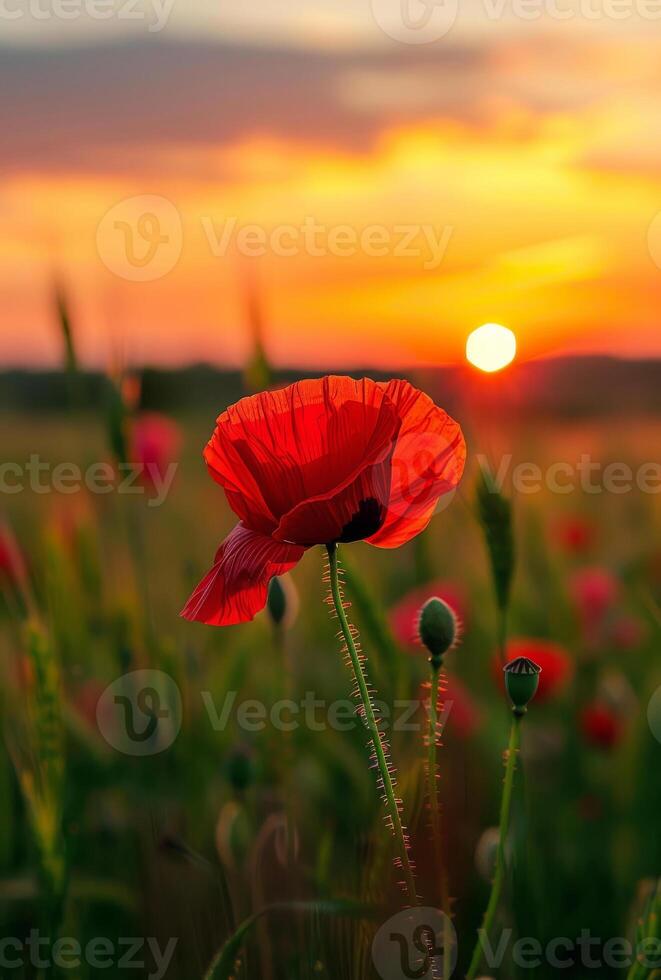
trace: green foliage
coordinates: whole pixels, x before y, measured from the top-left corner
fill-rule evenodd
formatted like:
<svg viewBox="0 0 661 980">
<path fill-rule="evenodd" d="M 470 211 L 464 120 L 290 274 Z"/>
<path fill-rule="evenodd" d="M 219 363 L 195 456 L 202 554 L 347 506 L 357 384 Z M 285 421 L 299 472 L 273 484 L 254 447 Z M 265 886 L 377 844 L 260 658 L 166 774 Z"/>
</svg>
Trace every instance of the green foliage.
<svg viewBox="0 0 661 980">
<path fill-rule="evenodd" d="M 47 894 L 54 903 L 61 901 L 64 889 L 66 868 L 62 821 L 64 798 L 65 757 L 59 670 L 52 647 L 45 632 L 34 623 L 27 626 L 27 649 L 33 674 L 33 684 L 28 696 L 28 732 L 30 740 L 30 758 L 19 765 L 18 776 L 26 802 L 31 824 L 40 855 L 41 869 Z"/>
<path fill-rule="evenodd" d="M 379 924 L 402 907 L 402 895 L 393 878 L 392 845 L 365 761 L 366 730 L 347 708 L 348 682 L 324 600 L 321 550 L 311 549 L 291 575 L 300 597 L 300 613 L 286 634 L 286 651 L 277 647 L 267 613 L 238 628 L 215 630 L 180 622 L 176 614 L 235 520 L 198 457 L 213 420 L 213 411 L 184 414 L 185 448 L 176 485 L 161 508 L 148 508 L 140 495 L 17 494 L 4 502 L 25 557 L 42 625 L 25 630 L 24 605 L 8 599 L 0 608 L 4 764 L 0 769 L 0 918 L 3 936 L 23 936 L 27 923 L 60 920 L 60 932 L 85 942 L 96 936 L 177 936 L 178 948 L 165 980 L 202 978 L 214 951 L 229 943 L 225 959 L 240 980 L 355 980 L 374 976 L 371 949 L 376 925 L 369 918 L 313 908 L 339 894 L 379 911 Z M 517 502 L 517 582 L 507 606 L 512 635 L 543 636 L 565 644 L 573 660 L 573 679 L 553 697 L 536 699 L 524 722 L 521 759 L 513 789 L 506 873 L 491 939 L 499 942 L 498 925 L 546 944 L 556 936 L 578 937 L 583 927 L 604 938 L 625 935 L 638 883 L 660 874 L 658 744 L 647 720 L 647 704 L 661 681 L 658 669 L 659 630 L 644 597 L 661 600 L 655 557 L 661 535 L 659 508 L 639 509 L 630 495 L 564 499 L 542 494 Z M 487 885 L 474 871 L 475 847 L 484 830 L 497 823 L 507 733 L 501 673 L 495 683 L 493 602 L 489 602 L 492 550 L 480 548 L 473 514 L 458 501 L 428 528 L 423 579 L 451 581 L 467 597 L 461 650 L 443 657 L 453 706 L 443 721 L 437 780 L 443 842 L 460 957 L 454 976 L 465 975 L 474 933 L 487 900 Z M 396 696 L 408 704 L 426 703 L 429 668 L 425 654 L 398 648 L 387 612 L 419 577 L 419 548 L 412 545 L 393 551 L 354 544 L 341 549 L 352 618 L 360 628 L 398 773 L 398 787 L 424 904 L 440 904 L 440 874 L 431 836 L 423 740 L 431 722 L 422 707 L 402 726 L 408 708 L 392 708 Z M 97 707 L 105 688 L 124 672 L 161 669 L 172 677 L 182 696 L 182 727 L 172 746 L 153 756 L 131 757 L 109 744 L 98 722 Z M 108 459 L 107 422 L 101 411 L 94 415 L 13 414 L 5 436 L 6 459 L 24 459 L 26 446 L 53 462 Z M 619 578 L 621 594 L 604 622 L 598 643 L 588 648 L 572 603 L 571 572 L 587 564 L 607 565 Z M 609 750 L 586 743 L 579 725 L 581 708 L 597 695 L 616 705 L 624 736 Z M 566 555 L 548 536 L 558 512 L 581 508 L 600 532 L 589 555 Z M 637 646 L 623 652 L 612 639 L 612 626 L 624 611 L 641 617 L 645 632 Z M 511 506 L 490 493 L 485 506 L 493 535 L 511 524 Z M 270 711 L 285 696 L 300 705 L 290 732 L 271 724 Z M 556 450 L 558 431 L 535 429 L 540 466 Z M 477 713 L 474 730 L 463 733 L 458 680 Z M 519 980 L 509 945 L 498 980 Z M 652 907 L 641 907 L 641 936 L 655 929 Z M 212 377 L 218 407 L 237 395 Z M 609 427 L 595 426 L 594 447 L 612 445 Z M 258 914 L 276 900 L 310 906 Z M 290 813 L 295 827 L 293 859 L 283 828 Z M 621 980 L 627 971 L 604 968 L 598 980 Z M 307 692 L 325 704 L 313 711 L 300 708 Z M 97 971 L 82 965 L 76 980 L 94 980 Z M 329 708 L 340 705 L 339 725 L 328 724 Z M 261 722 L 244 723 L 255 715 L 255 701 L 267 713 Z M 512 435 L 512 450 L 522 455 L 523 436 Z M 115 441 L 113 455 L 123 457 L 126 442 Z M 236 942 L 235 923 L 251 920 Z M 280 829 L 264 840 L 272 816 Z"/>
<path fill-rule="evenodd" d="M 380 683 L 387 686 L 385 693 L 398 691 L 402 665 L 402 654 L 393 635 L 380 604 L 376 601 L 372 590 L 368 587 L 353 561 L 346 556 L 349 549 L 345 548 L 342 555 L 342 571 L 351 600 L 356 610 L 356 614 L 369 640 Z"/>
<path fill-rule="evenodd" d="M 637 957 L 627 976 L 627 980 L 657 980 L 661 970 L 657 968 L 661 955 L 661 878 L 647 885 L 647 894 L 643 901 L 641 911 L 636 924 L 635 944 L 637 952 Z"/>
<path fill-rule="evenodd" d="M 476 498 L 478 518 L 484 535 L 490 562 L 493 582 L 499 610 L 504 613 L 508 609 L 515 563 L 515 553 L 511 502 L 501 492 L 485 468 L 481 468 L 478 477 Z"/>
<path fill-rule="evenodd" d="M 105 386 L 105 409 L 106 429 L 108 445 L 116 462 L 121 463 L 127 462 L 129 457 L 129 450 L 127 438 L 128 412 L 123 398 L 120 380 L 108 376 Z"/>
<path fill-rule="evenodd" d="M 75 347 L 75 341 L 69 309 L 66 295 L 61 284 L 57 283 L 55 289 L 55 299 L 56 315 L 63 341 L 65 356 L 65 365 L 67 372 L 71 375 L 75 375 L 78 371 L 78 360 Z"/>
<path fill-rule="evenodd" d="M 363 906 L 346 900 L 326 900 L 324 901 L 297 901 L 273 903 L 250 916 L 242 922 L 217 953 L 206 974 L 204 980 L 231 980 L 244 945 L 250 933 L 262 917 L 279 913 L 296 912 L 317 913 L 339 917 L 348 916 L 365 917 L 370 911 Z"/>
</svg>

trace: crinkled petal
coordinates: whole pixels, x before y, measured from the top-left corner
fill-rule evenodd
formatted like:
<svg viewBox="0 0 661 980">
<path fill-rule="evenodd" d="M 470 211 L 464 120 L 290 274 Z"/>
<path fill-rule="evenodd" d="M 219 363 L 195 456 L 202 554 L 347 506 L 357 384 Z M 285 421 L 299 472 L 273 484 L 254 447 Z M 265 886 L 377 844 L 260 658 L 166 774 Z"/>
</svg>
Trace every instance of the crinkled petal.
<svg viewBox="0 0 661 980">
<path fill-rule="evenodd" d="M 300 504 L 313 498 L 331 497 L 358 477 L 361 471 L 381 459 L 394 440 L 400 424 L 398 412 L 387 396 L 384 386 L 369 379 L 355 380 L 348 377 L 330 377 L 302 381 L 280 390 L 264 392 L 239 401 L 220 416 L 214 433 L 205 451 L 205 460 L 214 479 L 224 487 L 230 506 L 246 524 L 265 533 L 273 532 L 282 518 Z"/>
<path fill-rule="evenodd" d="M 193 592 L 181 613 L 188 620 L 204 622 L 209 625 L 231 625 L 251 620 L 266 604 L 268 584 L 272 577 L 289 571 L 300 559 L 304 553 L 305 548 L 276 541 L 265 535 L 251 530 L 239 523 L 222 543 L 216 553 L 214 565 Z"/>
<path fill-rule="evenodd" d="M 401 421 L 401 426 L 392 459 L 391 491 L 383 526 L 367 540 L 376 546 L 391 548 L 400 546 L 422 531 L 427 526 L 441 498 L 456 488 L 462 476 L 466 458 L 466 447 L 460 425 L 425 394 L 401 379 L 381 384 L 389 399 L 397 408 Z"/>
<path fill-rule="evenodd" d="M 395 444 L 394 440 L 384 446 L 379 460 L 362 470 L 344 486 L 335 491 L 332 495 L 319 497 L 304 501 L 283 517 L 274 533 L 274 538 L 306 545 L 327 544 L 337 540 L 347 542 L 365 539 L 381 526 L 387 512 L 392 472 L 391 459 Z"/>
</svg>

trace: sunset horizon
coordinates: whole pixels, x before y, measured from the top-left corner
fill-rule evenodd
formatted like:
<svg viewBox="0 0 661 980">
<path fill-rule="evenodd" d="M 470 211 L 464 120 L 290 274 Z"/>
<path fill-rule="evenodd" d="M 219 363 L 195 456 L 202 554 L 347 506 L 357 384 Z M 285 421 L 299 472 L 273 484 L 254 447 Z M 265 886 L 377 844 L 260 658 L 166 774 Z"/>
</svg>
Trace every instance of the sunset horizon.
<svg viewBox="0 0 661 980">
<path fill-rule="evenodd" d="M 3 334 L 0 366 L 58 365 L 58 341 L 52 311 L 53 279 L 62 280 L 74 315 L 81 363 L 99 368 L 120 356 L 129 363 L 187 364 L 203 360 L 239 366 L 250 349 L 242 281 L 254 280 L 263 309 L 265 342 L 275 365 L 414 365 L 462 362 L 467 334 L 491 320 L 515 330 L 521 359 L 596 352 L 629 358 L 661 356 L 661 178 L 658 166 L 661 143 L 653 133 L 653 99 L 659 88 L 654 47 L 641 18 L 617 36 L 607 23 L 494 20 L 489 34 L 479 5 L 435 43 L 408 46 L 393 39 L 356 4 L 348 3 L 331 16 L 331 6 L 320 2 L 318 23 L 266 8 L 259 30 L 254 8 L 230 5 L 218 18 L 206 4 L 191 16 L 175 7 L 160 33 L 137 21 L 103 33 L 104 22 L 74 23 L 67 35 L 58 23 L 44 22 L 38 35 L 26 18 L 7 21 L 0 70 L 0 84 L 13 95 L 0 109 L 0 125 L 13 136 L 0 164 L 0 312 Z"/>
</svg>

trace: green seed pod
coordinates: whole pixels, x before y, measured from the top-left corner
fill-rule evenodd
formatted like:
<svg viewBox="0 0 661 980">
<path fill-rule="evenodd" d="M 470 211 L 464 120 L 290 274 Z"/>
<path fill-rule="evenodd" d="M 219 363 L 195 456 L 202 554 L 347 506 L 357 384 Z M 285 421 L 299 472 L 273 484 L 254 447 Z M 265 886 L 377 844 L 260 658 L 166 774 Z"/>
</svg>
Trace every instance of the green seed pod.
<svg viewBox="0 0 661 980">
<path fill-rule="evenodd" d="M 425 602 L 420 611 L 418 626 L 418 633 L 420 641 L 430 651 L 430 662 L 434 668 L 438 669 L 446 652 L 452 647 L 456 640 L 458 627 L 456 615 L 447 603 L 437 597 L 432 597 Z"/>
<path fill-rule="evenodd" d="M 506 689 L 516 715 L 522 715 L 526 712 L 528 703 L 532 700 L 537 690 L 539 682 L 539 676 L 542 668 L 531 660 L 524 657 L 520 657 L 507 663 L 504 668 Z"/>
</svg>

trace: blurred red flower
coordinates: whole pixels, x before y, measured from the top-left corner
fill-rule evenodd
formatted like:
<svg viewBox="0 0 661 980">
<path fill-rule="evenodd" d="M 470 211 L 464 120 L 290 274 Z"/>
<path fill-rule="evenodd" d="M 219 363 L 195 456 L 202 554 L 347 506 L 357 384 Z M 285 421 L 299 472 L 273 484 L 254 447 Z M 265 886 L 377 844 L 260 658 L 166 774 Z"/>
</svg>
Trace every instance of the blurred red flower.
<svg viewBox="0 0 661 980">
<path fill-rule="evenodd" d="M 75 709 L 82 719 L 92 728 L 96 728 L 97 724 L 97 707 L 105 688 L 100 682 L 91 679 L 86 681 L 74 691 L 72 698 L 72 702 Z"/>
<path fill-rule="evenodd" d="M 417 587 L 406 594 L 390 611 L 389 617 L 393 632 L 399 644 L 418 652 L 425 652 L 418 638 L 418 621 L 421 608 L 430 597 L 438 597 L 448 604 L 456 615 L 462 627 L 466 624 L 466 597 L 462 589 L 454 583 L 446 580 L 437 580 L 426 585 Z"/>
<path fill-rule="evenodd" d="M 444 674 L 438 700 L 439 714 L 445 706 L 449 709 L 446 716 L 444 716 L 443 733 L 449 732 L 453 736 L 461 738 L 469 738 L 478 730 L 482 723 L 482 711 L 462 681 L 457 676 Z M 430 684 L 428 680 L 421 685 L 421 700 L 428 705 L 430 693 Z"/>
<path fill-rule="evenodd" d="M 465 685 L 456 676 L 451 676 L 446 680 L 445 690 L 441 696 L 442 703 L 452 702 L 446 722 L 445 727 L 451 734 L 463 738 L 470 738 L 480 727 L 482 720 L 482 712 Z"/>
<path fill-rule="evenodd" d="M 574 573 L 570 580 L 570 590 L 572 599 L 580 617 L 584 629 L 591 634 L 602 625 L 604 618 L 618 598 L 619 592 L 619 583 L 610 570 L 599 566 L 582 568 Z"/>
<path fill-rule="evenodd" d="M 216 552 L 215 564 L 191 596 L 182 613 L 185 618 L 215 625 L 228 625 L 249 620 L 265 605 L 269 579 L 292 568 L 311 545 L 363 540 L 380 547 L 398 547 L 422 531 L 429 523 L 440 497 L 454 489 L 462 476 L 466 452 L 461 427 L 425 395 L 401 379 L 385 383 L 334 376 L 302 381 L 281 390 L 264 392 L 238 401 L 218 418 L 216 428 L 203 454 L 212 477 L 224 488 L 228 503 L 241 520 Z"/>
<path fill-rule="evenodd" d="M 622 720 L 607 703 L 593 702 L 585 707 L 580 714 L 579 722 L 581 731 L 586 741 L 599 748 L 610 749 L 621 739 L 623 732 Z"/>
<path fill-rule="evenodd" d="M 612 625 L 611 630 L 611 634 L 614 645 L 618 648 L 625 651 L 635 649 L 641 645 L 645 640 L 647 636 L 647 629 L 645 623 L 634 615 L 625 613 L 619 616 Z"/>
<path fill-rule="evenodd" d="M 575 515 L 563 515 L 555 520 L 551 527 L 553 541 L 566 553 L 572 555 L 580 555 L 588 551 L 594 542 L 595 534 L 594 526 L 582 517 Z"/>
<path fill-rule="evenodd" d="M 542 668 L 539 678 L 539 684 L 535 697 L 535 702 L 542 702 L 561 692 L 570 682 L 574 672 L 574 662 L 568 651 L 562 645 L 544 639 L 520 637 L 509 639 L 506 649 L 506 658 L 507 662 L 523 657 L 531 660 Z M 496 655 L 492 662 L 493 673 L 498 684 L 504 688 L 504 674 L 500 660 Z"/>
<path fill-rule="evenodd" d="M 166 477 L 169 466 L 176 460 L 181 442 L 181 434 L 178 426 L 174 421 L 159 413 L 151 412 L 137 416 L 132 425 L 132 461 L 142 466 L 141 480 L 149 486 L 153 486 L 155 482 L 162 482 Z"/>
<path fill-rule="evenodd" d="M 11 527 L 7 523 L 0 521 L 0 586 L 8 583 L 15 588 L 20 588 L 24 586 L 27 575 L 25 560 Z"/>
</svg>

